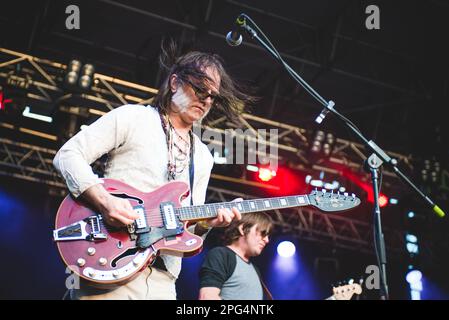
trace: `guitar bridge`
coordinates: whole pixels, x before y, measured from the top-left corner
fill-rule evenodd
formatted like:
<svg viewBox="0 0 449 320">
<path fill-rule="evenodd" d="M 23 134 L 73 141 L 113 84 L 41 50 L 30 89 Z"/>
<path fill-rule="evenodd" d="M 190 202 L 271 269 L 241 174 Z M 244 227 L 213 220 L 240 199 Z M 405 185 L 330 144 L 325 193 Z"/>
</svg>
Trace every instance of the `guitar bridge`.
<svg viewBox="0 0 449 320">
<path fill-rule="evenodd" d="M 107 235 L 101 232 L 101 225 L 102 217 L 98 215 L 94 215 L 86 218 L 86 219 L 79 221 L 67 226 L 57 229 L 53 231 L 53 237 L 54 241 L 68 241 L 77 240 L 98 241 L 107 240 Z"/>
</svg>

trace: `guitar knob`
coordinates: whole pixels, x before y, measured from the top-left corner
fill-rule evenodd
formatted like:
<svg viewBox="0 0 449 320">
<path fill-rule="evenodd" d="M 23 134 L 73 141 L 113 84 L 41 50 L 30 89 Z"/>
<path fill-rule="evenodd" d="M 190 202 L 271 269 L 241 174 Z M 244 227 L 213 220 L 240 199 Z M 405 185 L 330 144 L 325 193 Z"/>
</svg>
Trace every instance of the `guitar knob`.
<svg viewBox="0 0 449 320">
<path fill-rule="evenodd" d="M 139 259 L 135 258 L 133 261 L 134 266 L 136 266 L 136 268 L 139 264 Z"/>
<path fill-rule="evenodd" d="M 102 266 L 106 265 L 107 263 L 107 259 L 103 257 L 102 256 L 99 260 L 99 264 Z"/>
<path fill-rule="evenodd" d="M 112 274 L 114 278 L 118 278 L 119 276 L 119 271 L 115 270 L 112 272 Z"/>
<path fill-rule="evenodd" d="M 95 255 L 96 251 L 96 249 L 92 247 L 89 247 L 87 250 L 88 255 L 92 256 Z"/>
<path fill-rule="evenodd" d="M 79 267 L 83 267 L 84 266 L 86 262 L 85 259 L 81 258 L 80 258 L 78 259 L 77 260 L 77 264 Z"/>
</svg>

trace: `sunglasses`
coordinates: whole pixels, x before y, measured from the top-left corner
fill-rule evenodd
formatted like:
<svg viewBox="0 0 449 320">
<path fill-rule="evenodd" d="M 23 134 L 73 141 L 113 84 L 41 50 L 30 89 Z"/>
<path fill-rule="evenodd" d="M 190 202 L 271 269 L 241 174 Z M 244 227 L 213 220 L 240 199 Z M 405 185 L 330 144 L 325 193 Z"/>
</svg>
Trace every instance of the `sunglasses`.
<svg viewBox="0 0 449 320">
<path fill-rule="evenodd" d="M 198 99 L 201 101 L 203 101 L 207 99 L 208 98 L 210 98 L 212 103 L 215 103 L 220 101 L 221 100 L 221 96 L 218 94 L 214 93 L 210 93 L 202 88 L 201 88 L 195 84 L 191 81 L 187 79 L 186 78 L 185 82 L 190 85 Z"/>
</svg>

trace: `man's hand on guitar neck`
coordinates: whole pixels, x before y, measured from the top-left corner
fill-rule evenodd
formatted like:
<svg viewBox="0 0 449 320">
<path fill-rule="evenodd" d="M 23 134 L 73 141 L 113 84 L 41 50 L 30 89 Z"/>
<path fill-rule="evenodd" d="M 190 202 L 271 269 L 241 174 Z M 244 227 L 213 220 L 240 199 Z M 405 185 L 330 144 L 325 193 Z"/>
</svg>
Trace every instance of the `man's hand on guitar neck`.
<svg viewBox="0 0 449 320">
<path fill-rule="evenodd" d="M 239 220 L 241 219 L 241 214 L 239 210 L 235 207 L 233 207 L 232 210 L 226 208 L 222 208 L 217 211 L 217 217 L 216 217 L 212 219 L 205 220 L 207 221 L 207 225 L 211 228 L 216 227 L 227 227 L 234 219 Z M 231 201 L 234 202 L 239 202 L 244 200 L 241 198 L 237 198 Z"/>
<path fill-rule="evenodd" d="M 122 227 L 130 224 L 139 217 L 134 211 L 128 200 L 115 197 L 108 193 L 100 183 L 87 189 L 81 196 L 86 201 L 101 213 L 107 224 L 116 227 Z"/>
</svg>

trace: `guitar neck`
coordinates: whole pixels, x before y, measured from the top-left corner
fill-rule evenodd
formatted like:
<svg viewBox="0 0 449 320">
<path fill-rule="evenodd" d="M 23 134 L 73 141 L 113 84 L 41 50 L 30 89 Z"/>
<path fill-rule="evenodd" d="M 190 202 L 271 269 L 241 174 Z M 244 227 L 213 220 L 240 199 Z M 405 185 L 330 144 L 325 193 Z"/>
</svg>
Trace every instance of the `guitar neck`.
<svg viewBox="0 0 449 320">
<path fill-rule="evenodd" d="M 225 202 L 201 205 L 182 207 L 176 209 L 181 221 L 190 220 L 197 220 L 213 218 L 217 216 L 218 209 L 225 208 L 229 209 L 236 207 L 242 214 L 246 213 L 280 209 L 302 206 L 307 206 L 311 204 L 307 195 L 297 195 L 295 196 L 278 197 L 261 199 L 245 200 L 238 202 Z"/>
</svg>

